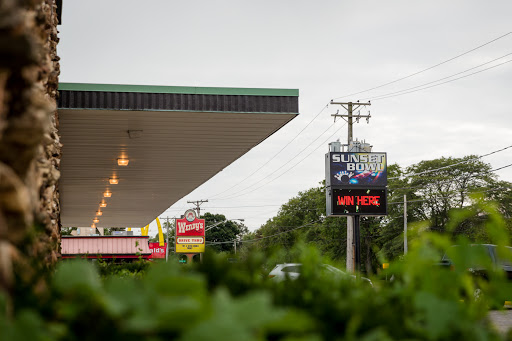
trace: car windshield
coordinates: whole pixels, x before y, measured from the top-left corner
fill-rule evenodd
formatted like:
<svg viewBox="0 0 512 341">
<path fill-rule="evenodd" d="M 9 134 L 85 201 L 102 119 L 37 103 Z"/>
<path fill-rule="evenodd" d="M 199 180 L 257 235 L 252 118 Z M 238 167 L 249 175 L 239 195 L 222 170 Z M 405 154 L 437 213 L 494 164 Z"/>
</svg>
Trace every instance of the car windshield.
<svg viewBox="0 0 512 341">
<path fill-rule="evenodd" d="M 456 258 L 458 258 L 454 256 L 462 256 L 463 258 L 458 257 L 459 261 L 464 260 L 466 267 L 478 268 L 485 267 L 491 264 L 494 257 L 493 253 L 494 245 L 480 244 L 472 244 L 468 250 L 465 246 L 461 248 L 459 245 L 455 245 L 451 246 L 451 250 L 448 250 L 442 257 L 441 262 L 447 264 L 453 264 L 452 259 L 447 255 L 450 254 Z M 452 250 L 457 250 L 456 255 Z"/>
<path fill-rule="evenodd" d="M 497 253 L 498 263 L 503 266 L 512 266 L 512 248 L 510 247 L 505 247 L 504 254 L 498 254 L 500 252 L 497 252 Z"/>
<path fill-rule="evenodd" d="M 301 271 L 301 266 L 299 265 L 294 265 L 290 266 L 287 266 L 283 267 L 281 271 L 284 272 L 289 272 L 300 273 Z"/>
<path fill-rule="evenodd" d="M 326 271 L 332 272 L 338 274 L 345 274 L 344 272 L 337 268 L 333 266 L 327 264 L 323 264 L 325 265 L 323 266 Z"/>
</svg>

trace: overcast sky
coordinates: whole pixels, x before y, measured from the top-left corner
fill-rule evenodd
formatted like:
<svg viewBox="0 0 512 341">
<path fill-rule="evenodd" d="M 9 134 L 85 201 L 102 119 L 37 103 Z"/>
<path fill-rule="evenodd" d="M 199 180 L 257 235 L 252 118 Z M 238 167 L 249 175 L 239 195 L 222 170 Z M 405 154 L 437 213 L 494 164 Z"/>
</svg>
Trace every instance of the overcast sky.
<svg viewBox="0 0 512 341">
<path fill-rule="evenodd" d="M 460 157 L 472 154 L 481 155 L 512 145 L 512 62 L 497 66 L 512 59 L 510 55 L 455 77 L 459 77 L 491 67 L 496 67 L 459 80 L 423 90 L 378 100 L 379 96 L 419 86 L 450 76 L 512 53 L 512 33 L 461 57 L 411 77 L 368 92 L 348 96 L 410 75 L 450 59 L 511 32 L 512 1 L 456 1 L 436 0 L 422 1 L 275 1 L 169 1 L 90 0 L 86 1 L 64 1 L 58 53 L 61 58 L 60 82 L 186 86 L 284 88 L 299 89 L 299 117 L 167 210 L 160 216 L 174 216 L 191 207 L 185 201 L 207 199 L 201 212 L 223 213 L 228 218 L 243 218 L 252 231 L 276 214 L 280 206 L 302 191 L 318 185 L 324 178 L 324 155 L 327 151 L 327 141 L 348 139 L 343 120 L 333 124 L 332 114 L 339 108 L 325 105 L 334 98 L 345 101 L 372 100 L 370 124 L 364 121 L 354 126 L 354 137 L 365 140 L 374 146 L 374 151 L 388 152 L 388 162 L 406 166 L 422 161 L 442 157 Z M 271 158 L 311 121 L 310 125 L 280 154 L 247 181 L 259 183 L 252 192 L 227 200 L 215 195 L 242 180 Z M 512 164 L 512 148 L 481 159 L 496 168 Z M 512 181 L 512 167 L 495 172 L 504 180 Z M 231 192 L 242 195 L 244 187 L 236 186 Z M 278 179 L 258 188 L 279 175 Z"/>
</svg>

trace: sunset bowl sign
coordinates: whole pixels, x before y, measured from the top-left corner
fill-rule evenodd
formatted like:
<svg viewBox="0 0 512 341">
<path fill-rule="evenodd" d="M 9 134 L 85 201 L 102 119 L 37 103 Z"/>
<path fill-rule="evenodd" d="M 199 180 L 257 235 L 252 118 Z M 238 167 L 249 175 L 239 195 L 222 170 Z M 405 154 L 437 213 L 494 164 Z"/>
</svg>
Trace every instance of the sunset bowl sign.
<svg viewBox="0 0 512 341">
<path fill-rule="evenodd" d="M 198 219 L 194 210 L 188 210 L 185 214 L 185 218 L 180 219 L 176 219 L 176 244 L 175 253 L 201 253 L 205 251 L 205 219 Z"/>
</svg>

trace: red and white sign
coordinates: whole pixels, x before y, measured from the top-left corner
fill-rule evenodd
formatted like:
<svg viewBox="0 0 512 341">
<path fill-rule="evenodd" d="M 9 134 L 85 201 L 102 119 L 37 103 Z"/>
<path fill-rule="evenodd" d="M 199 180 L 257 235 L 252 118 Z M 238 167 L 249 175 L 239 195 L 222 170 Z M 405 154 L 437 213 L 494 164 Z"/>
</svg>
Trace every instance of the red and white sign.
<svg viewBox="0 0 512 341">
<path fill-rule="evenodd" d="M 204 237 L 205 233 L 205 219 L 195 219 L 190 222 L 185 219 L 177 219 L 176 221 L 177 227 L 176 232 L 176 236 L 200 236 Z"/>
<path fill-rule="evenodd" d="M 149 248 L 152 253 L 151 259 L 152 258 L 165 258 L 166 247 L 167 243 L 164 243 L 164 246 L 159 246 L 159 243 L 157 242 L 150 242 L 149 244 Z"/>
<path fill-rule="evenodd" d="M 200 253 L 205 251 L 205 219 L 197 219 L 194 212 L 193 214 L 189 212 L 189 214 L 186 213 L 184 219 L 176 219 L 176 236 L 175 253 Z"/>
<path fill-rule="evenodd" d="M 204 244 L 204 238 L 202 237 L 177 237 L 177 243 L 180 244 Z"/>
</svg>

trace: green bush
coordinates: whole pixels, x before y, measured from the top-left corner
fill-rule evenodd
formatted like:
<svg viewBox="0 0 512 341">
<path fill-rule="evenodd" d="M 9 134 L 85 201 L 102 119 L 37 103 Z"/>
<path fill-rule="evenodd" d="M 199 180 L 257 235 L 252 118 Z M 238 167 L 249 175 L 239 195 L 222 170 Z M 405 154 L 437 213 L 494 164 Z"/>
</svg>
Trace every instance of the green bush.
<svg viewBox="0 0 512 341">
<path fill-rule="evenodd" d="M 411 244 L 409 254 L 373 279 L 373 288 L 362 281 L 329 276 L 321 271 L 319 265 L 325 261 L 316 249 L 301 245 L 292 252 L 303 266 L 303 272 L 299 280 L 276 283 L 267 278 L 268 272 L 262 270 L 271 260 L 257 253 L 250 254 L 245 261 L 230 264 L 224 255 L 204 254 L 204 263 L 181 265 L 176 262 L 148 264 L 142 263 L 118 267 L 102 264 L 98 267 L 83 261 L 62 262 L 49 280 L 47 289 L 31 298 L 30 290 L 19 289 L 13 298 L 10 303 L 5 296 L 0 295 L 0 340 L 190 340 L 419 340 L 500 340 L 501 336 L 492 329 L 486 317 L 489 307 L 499 307 L 512 291 L 502 272 L 489 270 L 489 281 L 476 278 L 466 271 L 468 259 L 476 257 L 466 239 L 452 241 L 449 237 L 423 232 L 419 226 Z M 491 211 L 488 229 L 497 244 L 507 244 L 508 238 L 503 232 L 502 221 Z M 440 267 L 437 263 L 447 248 L 455 265 L 454 271 Z M 457 213 L 453 221 L 464 219 L 464 214 Z M 481 289 L 482 295 L 475 297 L 475 288 Z M 460 244 L 458 248 L 449 248 L 454 243 Z M 387 277 L 394 281 L 382 281 Z"/>
<path fill-rule="evenodd" d="M 101 261 L 97 262 L 99 273 L 102 277 L 114 276 L 127 277 L 142 278 L 147 271 L 150 265 L 149 261 L 140 260 L 135 262 L 121 263 L 117 263 Z"/>
</svg>

